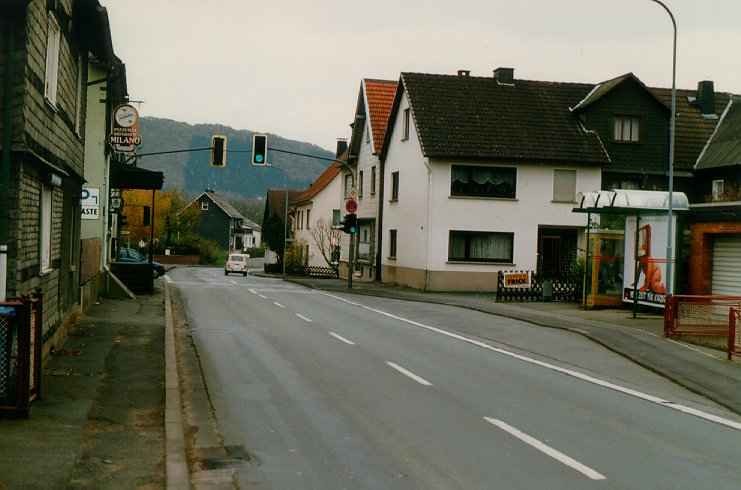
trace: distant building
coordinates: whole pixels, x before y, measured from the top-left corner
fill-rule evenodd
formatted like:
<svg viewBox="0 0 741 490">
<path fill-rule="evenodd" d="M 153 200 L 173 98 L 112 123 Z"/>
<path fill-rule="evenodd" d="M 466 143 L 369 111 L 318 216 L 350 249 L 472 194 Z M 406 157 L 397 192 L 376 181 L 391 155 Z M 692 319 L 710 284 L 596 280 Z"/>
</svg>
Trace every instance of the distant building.
<svg viewBox="0 0 741 490">
<path fill-rule="evenodd" d="M 215 242 L 221 248 L 230 252 L 235 251 L 242 251 L 252 247 L 260 247 L 262 243 L 262 230 L 260 226 L 242 215 L 239 211 L 222 196 L 211 190 L 207 190 L 194 199 L 186 208 L 196 208 L 200 214 L 198 235 L 205 239 Z"/>
</svg>

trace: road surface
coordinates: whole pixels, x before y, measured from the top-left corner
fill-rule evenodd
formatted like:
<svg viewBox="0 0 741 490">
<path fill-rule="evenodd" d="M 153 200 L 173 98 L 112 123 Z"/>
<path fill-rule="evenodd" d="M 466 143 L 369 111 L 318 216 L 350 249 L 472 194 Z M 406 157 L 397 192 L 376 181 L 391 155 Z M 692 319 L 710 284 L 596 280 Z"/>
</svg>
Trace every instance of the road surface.
<svg viewBox="0 0 741 490">
<path fill-rule="evenodd" d="M 166 279 L 181 292 L 210 393 L 228 445 L 243 445 L 255 458 L 239 470 L 242 488 L 281 489 L 667 489 L 741 489 L 741 418 L 576 335 L 459 308 L 359 296 L 326 294 L 273 279 L 223 275 L 223 269 L 184 268 L 171 271 Z"/>
</svg>

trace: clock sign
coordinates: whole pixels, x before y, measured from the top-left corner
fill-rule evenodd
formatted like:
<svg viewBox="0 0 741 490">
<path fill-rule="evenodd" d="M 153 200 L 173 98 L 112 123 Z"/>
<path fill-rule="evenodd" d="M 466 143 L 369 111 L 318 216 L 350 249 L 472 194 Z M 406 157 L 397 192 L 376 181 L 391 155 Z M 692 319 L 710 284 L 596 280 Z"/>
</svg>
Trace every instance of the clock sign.
<svg viewBox="0 0 741 490">
<path fill-rule="evenodd" d="M 113 120 L 112 129 L 110 137 L 110 143 L 115 152 L 124 153 L 133 153 L 137 146 L 141 144 L 141 136 L 139 132 L 139 115 L 137 109 L 133 106 L 129 104 L 122 104 L 115 108 L 113 112 Z"/>
</svg>

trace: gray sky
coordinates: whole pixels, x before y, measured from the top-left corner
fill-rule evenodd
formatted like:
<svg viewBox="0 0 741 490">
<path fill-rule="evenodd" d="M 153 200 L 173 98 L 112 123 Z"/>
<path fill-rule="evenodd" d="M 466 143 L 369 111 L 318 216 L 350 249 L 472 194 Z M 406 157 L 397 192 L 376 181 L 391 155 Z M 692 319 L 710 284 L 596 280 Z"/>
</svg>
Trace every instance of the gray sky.
<svg viewBox="0 0 741 490">
<path fill-rule="evenodd" d="M 472 75 L 487 76 L 498 66 L 513 66 L 517 78 L 566 81 L 598 82 L 631 70 L 648 85 L 671 86 L 671 24 L 663 9 L 649 0 L 365 0 L 361 2 L 344 0 L 100 0 L 109 9 L 115 48 L 127 65 L 131 97 L 144 100 L 142 114 L 198 123 L 206 122 L 275 133 L 333 149 L 336 137 L 348 137 L 361 77 L 397 79 L 401 70 L 452 74 L 458 69 L 472 69 Z M 741 3 L 737 0 L 668 0 L 679 23 L 677 86 L 693 89 L 701 78 L 715 80 L 716 90 L 741 93 L 741 60 L 737 55 L 741 40 Z"/>
</svg>

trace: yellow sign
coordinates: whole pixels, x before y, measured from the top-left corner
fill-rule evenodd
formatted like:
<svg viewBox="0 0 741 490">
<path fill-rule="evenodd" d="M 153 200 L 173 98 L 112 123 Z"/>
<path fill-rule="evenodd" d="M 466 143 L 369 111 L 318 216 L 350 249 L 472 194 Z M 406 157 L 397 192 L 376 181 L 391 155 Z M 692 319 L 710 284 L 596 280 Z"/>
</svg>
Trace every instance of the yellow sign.
<svg viewBox="0 0 741 490">
<path fill-rule="evenodd" d="M 522 272 L 504 272 L 503 275 L 504 283 L 504 287 L 511 288 L 530 288 L 530 273 L 526 271 Z"/>
</svg>

